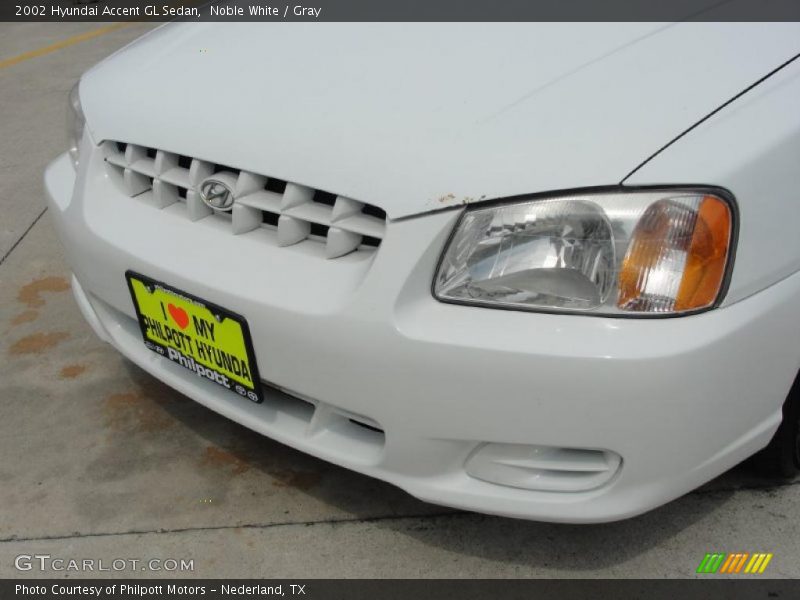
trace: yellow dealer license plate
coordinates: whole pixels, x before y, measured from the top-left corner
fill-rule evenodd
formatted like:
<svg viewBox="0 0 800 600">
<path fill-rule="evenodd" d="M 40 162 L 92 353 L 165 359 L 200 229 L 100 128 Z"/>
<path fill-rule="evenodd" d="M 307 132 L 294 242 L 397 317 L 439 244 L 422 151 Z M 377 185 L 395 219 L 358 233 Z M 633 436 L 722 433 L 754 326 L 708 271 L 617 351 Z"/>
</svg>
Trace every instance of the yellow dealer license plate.
<svg viewBox="0 0 800 600">
<path fill-rule="evenodd" d="M 261 402 L 263 398 L 248 326 L 244 318 L 223 308 L 128 270 L 126 277 L 146 347 L 202 377 L 255 402 Z"/>
</svg>

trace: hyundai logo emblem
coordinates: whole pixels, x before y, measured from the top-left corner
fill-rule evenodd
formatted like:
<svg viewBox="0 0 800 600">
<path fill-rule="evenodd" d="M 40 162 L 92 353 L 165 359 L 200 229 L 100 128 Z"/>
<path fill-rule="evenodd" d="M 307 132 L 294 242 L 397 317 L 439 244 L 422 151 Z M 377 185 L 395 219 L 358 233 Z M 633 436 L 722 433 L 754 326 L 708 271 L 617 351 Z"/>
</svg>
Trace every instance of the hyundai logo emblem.
<svg viewBox="0 0 800 600">
<path fill-rule="evenodd" d="M 218 211 L 231 211 L 235 201 L 233 192 L 228 185 L 218 179 L 210 178 L 202 181 L 199 191 L 202 201 L 211 208 Z"/>
</svg>

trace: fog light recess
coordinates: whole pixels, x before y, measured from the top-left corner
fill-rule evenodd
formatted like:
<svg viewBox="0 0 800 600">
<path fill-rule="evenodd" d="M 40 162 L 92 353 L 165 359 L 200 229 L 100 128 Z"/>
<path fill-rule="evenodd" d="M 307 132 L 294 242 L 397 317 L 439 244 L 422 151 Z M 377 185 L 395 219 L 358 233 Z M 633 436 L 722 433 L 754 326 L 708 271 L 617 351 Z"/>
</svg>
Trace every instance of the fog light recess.
<svg viewBox="0 0 800 600">
<path fill-rule="evenodd" d="M 622 460 L 619 454 L 606 450 L 564 448 L 518 444 L 506 444 L 488 443 L 479 447 L 467 460 L 466 471 L 471 477 L 499 485 L 530 490 L 556 492 L 581 492 L 595 489 L 609 482 L 620 469 Z"/>
</svg>

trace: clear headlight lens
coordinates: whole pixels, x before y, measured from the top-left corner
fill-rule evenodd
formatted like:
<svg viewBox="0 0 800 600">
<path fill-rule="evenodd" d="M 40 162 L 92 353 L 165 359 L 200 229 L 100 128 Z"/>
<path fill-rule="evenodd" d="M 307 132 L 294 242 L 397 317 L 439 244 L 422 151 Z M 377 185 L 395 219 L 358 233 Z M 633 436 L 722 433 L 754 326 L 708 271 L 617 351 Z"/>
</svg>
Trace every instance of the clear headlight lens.
<svg viewBox="0 0 800 600">
<path fill-rule="evenodd" d="M 732 235 L 732 215 L 729 203 L 714 194 L 695 191 L 670 190 L 589 194 L 519 202 L 465 211 L 443 256 L 434 282 L 434 293 L 440 300 L 485 306 L 612 315 L 668 314 L 694 311 L 714 305 L 723 286 Z"/>
<path fill-rule="evenodd" d="M 79 83 L 76 83 L 71 90 L 68 97 L 67 125 L 68 145 L 68 152 L 75 168 L 77 168 L 79 160 L 79 152 L 80 144 L 85 124 L 85 120 L 79 96 Z"/>
</svg>

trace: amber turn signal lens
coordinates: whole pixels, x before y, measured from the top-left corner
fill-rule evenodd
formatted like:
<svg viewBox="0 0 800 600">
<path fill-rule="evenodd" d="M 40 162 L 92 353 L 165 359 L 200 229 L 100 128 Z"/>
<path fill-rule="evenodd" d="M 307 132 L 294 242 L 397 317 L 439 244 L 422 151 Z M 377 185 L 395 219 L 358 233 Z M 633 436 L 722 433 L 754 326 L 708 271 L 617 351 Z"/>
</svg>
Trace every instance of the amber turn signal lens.
<svg viewBox="0 0 800 600">
<path fill-rule="evenodd" d="M 682 311 L 704 307 L 713 304 L 721 290 L 727 261 L 731 231 L 731 217 L 728 205 L 716 197 L 706 196 L 701 203 L 684 270 L 684 275 L 675 304 L 675 310 Z"/>
<path fill-rule="evenodd" d="M 727 203 L 715 196 L 705 195 L 692 202 L 675 199 L 666 199 L 655 202 L 647 209 L 635 229 L 619 273 L 618 308 L 631 311 L 666 312 L 684 312 L 708 307 L 714 303 L 722 287 L 729 250 L 732 227 L 731 211 Z"/>
</svg>

